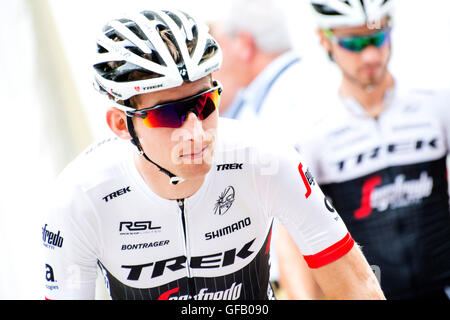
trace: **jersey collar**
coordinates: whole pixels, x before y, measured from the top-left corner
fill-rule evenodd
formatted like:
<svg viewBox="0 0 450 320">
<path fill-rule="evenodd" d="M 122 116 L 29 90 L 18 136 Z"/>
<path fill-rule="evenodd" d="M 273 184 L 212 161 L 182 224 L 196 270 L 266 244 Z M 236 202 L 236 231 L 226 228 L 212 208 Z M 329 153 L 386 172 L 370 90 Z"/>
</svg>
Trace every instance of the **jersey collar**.
<svg viewBox="0 0 450 320">
<path fill-rule="evenodd" d="M 345 108 L 353 114 L 360 117 L 369 117 L 366 111 L 357 100 L 352 97 L 343 97 L 338 93 L 339 98 L 342 102 Z M 397 96 L 398 92 L 398 84 L 397 79 L 394 78 L 394 86 L 387 89 L 384 96 L 383 101 L 386 107 L 384 109 L 381 113 L 380 116 L 386 113 L 396 103 L 393 103 Z"/>
</svg>

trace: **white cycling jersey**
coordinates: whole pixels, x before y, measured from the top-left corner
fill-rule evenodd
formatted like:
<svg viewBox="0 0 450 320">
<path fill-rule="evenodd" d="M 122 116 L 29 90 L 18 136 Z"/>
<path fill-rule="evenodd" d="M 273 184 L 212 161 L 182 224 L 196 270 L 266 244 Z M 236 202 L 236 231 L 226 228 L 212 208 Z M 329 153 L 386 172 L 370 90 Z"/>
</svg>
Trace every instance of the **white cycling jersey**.
<svg viewBox="0 0 450 320">
<path fill-rule="evenodd" d="M 296 152 L 271 148 L 264 142 L 264 150 L 250 142 L 246 137 L 251 131 L 242 131 L 235 120 L 220 119 L 214 162 L 201 187 L 194 195 L 186 199 L 170 200 L 159 197 L 148 187 L 134 165 L 133 158 L 136 149 L 129 142 L 115 138 L 108 139 L 90 148 L 69 165 L 59 177 L 51 201 L 50 213 L 42 228 L 42 237 L 46 260 L 45 296 L 49 299 L 94 299 L 97 264 L 102 270 L 112 299 L 248 299 L 268 299 L 273 297 L 269 282 L 269 250 L 273 217 L 278 217 L 287 227 L 311 268 L 318 268 L 339 258 L 351 249 L 354 242 L 336 211 L 329 204 L 304 163 Z"/>
<path fill-rule="evenodd" d="M 416 297 L 441 290 L 450 283 L 450 221 L 446 159 L 450 149 L 450 93 L 445 91 L 409 90 L 397 86 L 385 96 L 387 107 L 377 119 L 368 116 L 362 107 L 354 100 L 343 100 L 335 94 L 322 101 L 327 105 L 328 115 L 312 125 L 299 142 L 297 147 L 314 174 L 317 182 L 339 213 L 354 238 L 363 247 L 363 252 L 371 265 L 376 265 L 381 272 L 381 286 L 388 298 L 405 298 Z"/>
</svg>

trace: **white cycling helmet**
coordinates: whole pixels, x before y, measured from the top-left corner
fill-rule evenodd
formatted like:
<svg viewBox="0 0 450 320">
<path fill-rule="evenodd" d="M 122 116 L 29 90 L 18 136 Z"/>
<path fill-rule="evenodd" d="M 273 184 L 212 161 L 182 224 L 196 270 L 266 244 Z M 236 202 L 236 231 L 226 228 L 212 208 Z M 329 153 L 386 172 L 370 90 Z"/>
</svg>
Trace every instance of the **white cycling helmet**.
<svg viewBox="0 0 450 320">
<path fill-rule="evenodd" d="M 97 51 L 94 64 L 95 74 L 94 86 L 101 92 L 110 94 L 117 100 L 126 100 L 136 95 L 157 91 L 180 86 L 186 81 L 195 81 L 219 69 L 222 62 L 222 53 L 218 44 L 210 34 L 206 24 L 198 23 L 190 16 L 183 12 L 174 10 L 152 10 L 141 12 L 135 15 L 120 19 L 110 21 L 103 29 L 97 40 Z M 169 51 L 159 32 L 164 29 L 170 31 L 170 38 L 177 48 L 180 54 L 180 60 L 176 62 Z M 135 81 L 128 81 L 128 75 L 135 70 L 155 75 L 150 79 Z M 189 54 L 187 43 L 194 47 Z M 145 57 L 151 56 L 151 61 Z"/>
<path fill-rule="evenodd" d="M 394 0 L 311 0 L 311 4 L 319 27 L 325 29 L 345 27 L 361 26 L 370 23 L 376 22 L 383 18 L 392 14 Z"/>
</svg>

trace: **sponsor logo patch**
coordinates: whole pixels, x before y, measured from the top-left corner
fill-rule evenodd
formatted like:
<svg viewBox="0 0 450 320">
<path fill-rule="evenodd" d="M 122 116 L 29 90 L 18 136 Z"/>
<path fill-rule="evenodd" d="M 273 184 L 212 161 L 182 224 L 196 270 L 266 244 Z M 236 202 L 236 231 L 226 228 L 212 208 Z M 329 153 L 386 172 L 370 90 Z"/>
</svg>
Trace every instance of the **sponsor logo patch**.
<svg viewBox="0 0 450 320">
<path fill-rule="evenodd" d="M 141 249 L 154 248 L 168 245 L 170 241 L 168 240 L 161 240 L 163 241 L 158 241 L 150 242 L 135 244 L 123 244 L 121 248 L 121 250 L 137 250 Z"/>
<path fill-rule="evenodd" d="M 55 233 L 49 230 L 47 230 L 47 225 L 46 223 L 42 229 L 42 237 L 44 246 L 51 249 L 55 249 L 57 247 L 61 248 L 63 245 L 64 238 L 61 236 L 61 232 L 59 230 Z"/>
<path fill-rule="evenodd" d="M 55 279 L 53 268 L 48 264 L 45 265 L 46 269 L 46 276 L 45 274 L 46 282 L 46 288 L 49 290 L 58 290 L 59 288 L 57 284 L 56 286 L 57 281 Z"/>
<path fill-rule="evenodd" d="M 385 211 L 388 209 L 394 209 L 422 203 L 420 202 L 431 195 L 433 187 L 433 178 L 428 176 L 427 172 L 422 172 L 419 178 L 417 179 L 406 180 L 403 174 L 396 176 L 393 183 L 384 185 L 382 185 L 382 176 L 374 176 L 364 182 L 362 189 L 361 206 L 354 213 L 354 219 L 362 219 L 368 217 L 374 208 L 380 212 Z"/>
<path fill-rule="evenodd" d="M 232 186 L 228 186 L 221 194 L 215 205 L 214 212 L 214 214 L 222 215 L 226 213 L 230 208 L 235 200 L 235 191 L 233 187 Z"/>
<path fill-rule="evenodd" d="M 312 175 L 309 170 L 309 167 L 304 173 L 303 169 L 303 165 L 301 162 L 298 167 L 299 172 L 306 189 L 305 198 L 308 199 L 311 194 L 312 191 L 311 187 L 316 184 L 315 183 L 314 177 Z"/>
<path fill-rule="evenodd" d="M 123 235 L 134 235 L 144 233 L 156 232 L 160 232 L 161 230 L 161 226 L 153 226 L 153 225 L 152 221 L 122 221 L 124 222 L 120 222 L 119 229 L 120 234 Z"/>
<path fill-rule="evenodd" d="M 209 240 L 227 235 L 244 228 L 250 225 L 251 223 L 250 217 L 248 217 L 244 219 L 225 227 L 205 234 L 205 240 Z"/>
<path fill-rule="evenodd" d="M 208 292 L 208 288 L 203 288 L 198 291 L 198 293 L 193 296 L 189 295 L 171 296 L 179 292 L 179 287 L 169 290 L 160 295 L 159 300 L 193 300 L 191 299 L 198 300 L 237 300 L 241 295 L 242 283 L 237 284 L 235 281 L 229 288 L 225 290 L 221 290 L 210 292 Z"/>
</svg>

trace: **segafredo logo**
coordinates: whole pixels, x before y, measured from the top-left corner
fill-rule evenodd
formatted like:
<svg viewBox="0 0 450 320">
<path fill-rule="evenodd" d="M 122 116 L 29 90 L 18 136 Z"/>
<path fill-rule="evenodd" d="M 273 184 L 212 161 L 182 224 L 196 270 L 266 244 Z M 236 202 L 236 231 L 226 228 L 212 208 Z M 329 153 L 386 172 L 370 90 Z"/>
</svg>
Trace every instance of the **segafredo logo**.
<svg viewBox="0 0 450 320">
<path fill-rule="evenodd" d="M 198 300 L 235 300 L 239 299 L 240 295 L 241 295 L 242 283 L 237 284 L 234 282 L 229 289 L 223 290 L 208 292 L 208 288 L 204 288 L 200 289 L 198 293 L 192 297 L 191 295 L 171 296 L 179 292 L 179 287 L 170 290 L 162 294 L 157 300 L 193 300 L 191 299 Z"/>
<path fill-rule="evenodd" d="M 56 234 L 48 230 L 47 229 L 47 224 L 45 224 L 45 225 L 42 229 L 42 235 L 43 243 L 45 247 L 53 249 L 57 247 L 61 248 L 63 244 L 63 238 L 60 234 L 60 233 L 59 229 Z"/>
<path fill-rule="evenodd" d="M 315 185 L 315 181 L 313 176 L 312 175 L 309 170 L 309 167 L 304 173 L 303 169 L 303 165 L 301 162 L 298 167 L 298 170 L 301 176 L 301 177 L 306 189 L 305 198 L 308 199 L 312 192 L 312 186 Z"/>
<path fill-rule="evenodd" d="M 428 176 L 427 172 L 422 172 L 419 178 L 417 179 L 406 180 L 406 178 L 403 174 L 396 176 L 393 183 L 385 185 L 382 185 L 382 176 L 375 176 L 369 179 L 364 183 L 362 192 L 361 205 L 354 213 L 355 219 L 361 219 L 370 215 L 374 208 L 380 212 L 390 209 L 395 209 L 421 203 L 421 201 L 431 195 L 433 187 L 433 181 L 432 177 Z"/>
</svg>

